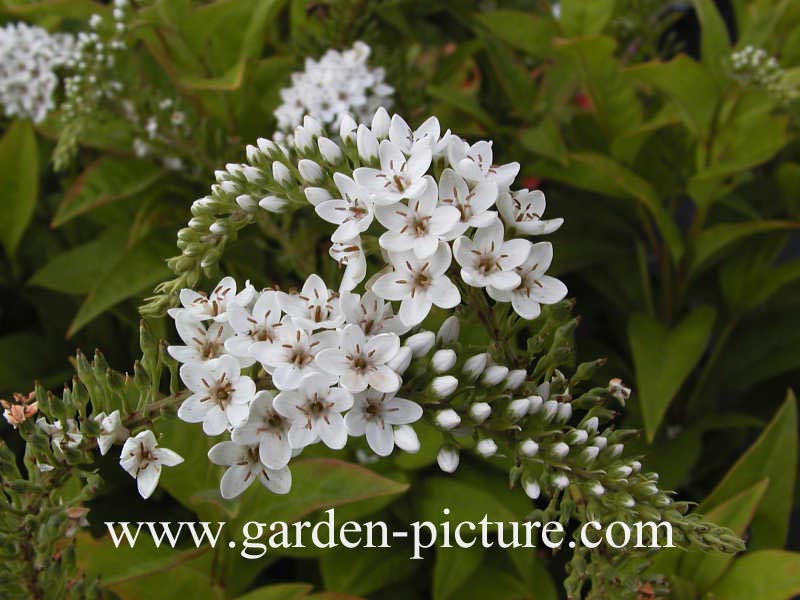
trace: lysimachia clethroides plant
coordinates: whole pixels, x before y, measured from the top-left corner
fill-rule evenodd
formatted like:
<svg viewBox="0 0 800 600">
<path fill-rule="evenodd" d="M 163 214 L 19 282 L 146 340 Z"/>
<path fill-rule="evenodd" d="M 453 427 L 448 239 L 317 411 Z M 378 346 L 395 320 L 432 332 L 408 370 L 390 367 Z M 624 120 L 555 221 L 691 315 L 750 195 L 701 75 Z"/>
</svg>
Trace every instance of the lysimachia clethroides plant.
<svg viewBox="0 0 800 600">
<path fill-rule="evenodd" d="M 27 442 L 24 477 L 7 449 L 3 449 L 3 550 L 31 560 L 5 565 L 2 577 L 16 577 L 21 590 L 59 589 L 90 594 L 92 583 L 81 580 L 64 539 L 74 519 L 60 502 L 58 488 L 76 480 L 83 486 L 73 505 L 91 498 L 102 483 L 95 472 L 95 450 L 104 454 L 121 445 L 119 460 L 146 499 L 157 487 L 161 471 L 184 460 L 151 432 L 154 420 L 170 418 L 197 424 L 197 435 L 216 439 L 207 458 L 221 467 L 220 496 L 234 500 L 251 485 L 262 485 L 275 494 L 292 494 L 292 459 L 316 443 L 335 450 L 364 442 L 377 457 L 420 450 L 416 425 L 424 420 L 442 432 L 437 466 L 455 478 L 464 452 L 505 464 L 510 485 L 530 497 L 531 519 L 561 521 L 577 537 L 576 523 L 669 521 L 677 547 L 735 553 L 744 543 L 727 529 L 712 525 L 659 487 L 658 477 L 625 451 L 625 443 L 638 432 L 615 427 L 614 420 L 631 393 L 619 378 L 594 386 L 603 359 L 575 365 L 573 345 L 577 324 L 565 284 L 547 273 L 555 249 L 543 237 L 559 228 L 563 220 L 545 217 L 545 195 L 515 186 L 519 163 L 495 164 L 491 141 L 466 142 L 431 117 L 413 129 L 404 118 L 379 107 L 364 123 L 347 114 L 323 121 L 307 114 L 299 126 L 246 147 L 246 162 L 219 169 L 209 195 L 194 202 L 188 226 L 177 233 L 181 254 L 169 261 L 176 277 L 160 285 L 142 311 L 147 318 L 169 313 L 182 343 L 168 346 L 142 327 L 142 358 L 130 376 L 111 371 L 99 352 L 91 363 L 79 353 L 74 384 L 59 397 L 40 389 L 6 409 Z M 566 591 L 570 598 L 631 597 L 647 565 L 652 549 L 582 548 L 579 542 L 567 566 Z M 290 286 L 260 289 L 218 271 L 225 249 L 247 225 L 257 225 L 265 240 L 305 272 Z M 28 538 L 18 533 L 19 519 Z"/>
</svg>

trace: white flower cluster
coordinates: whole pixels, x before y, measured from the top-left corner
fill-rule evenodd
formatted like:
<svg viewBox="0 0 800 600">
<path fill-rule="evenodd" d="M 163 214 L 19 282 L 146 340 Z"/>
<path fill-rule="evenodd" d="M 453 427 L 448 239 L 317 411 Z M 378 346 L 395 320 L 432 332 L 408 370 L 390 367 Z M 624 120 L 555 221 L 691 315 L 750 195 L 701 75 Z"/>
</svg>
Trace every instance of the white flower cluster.
<svg viewBox="0 0 800 600">
<path fill-rule="evenodd" d="M 144 135 L 133 140 L 133 148 L 135 156 L 142 158 L 170 149 L 177 139 L 184 143 L 190 138 L 191 130 L 186 113 L 174 98 L 163 98 L 155 103 L 154 109 L 148 111 L 148 116 L 144 119 L 132 101 L 124 101 L 122 105 L 126 118 Z M 165 168 L 174 171 L 180 171 L 184 169 L 184 164 L 181 158 L 172 154 L 168 154 L 160 158 Z"/>
<path fill-rule="evenodd" d="M 370 68 L 367 62 L 372 49 L 364 42 L 356 42 L 353 47 L 342 52 L 330 49 L 318 60 L 306 58 L 304 71 L 292 73 L 292 85 L 279 91 L 283 102 L 274 112 L 280 130 L 289 131 L 301 123 L 304 115 L 310 114 L 327 124 L 335 124 L 341 113 L 351 112 L 365 119 L 380 106 L 390 104 L 394 89 L 384 82 L 385 73 L 383 67 Z"/>
<path fill-rule="evenodd" d="M 763 88 L 782 101 L 791 101 L 800 95 L 796 87 L 786 82 L 785 72 L 781 67 L 777 59 L 769 54 L 765 49 L 749 45 L 731 54 L 730 61 L 734 77 L 745 84 Z"/>
<path fill-rule="evenodd" d="M 422 416 L 421 405 L 396 396 L 402 382 L 401 375 L 410 362 L 412 349 L 401 346 L 400 335 L 408 329 L 392 312 L 389 305 L 369 291 L 364 295 L 332 292 L 318 275 L 311 275 L 299 291 L 288 293 L 269 289 L 258 293 L 248 284 L 239 292 L 233 278 L 225 277 L 208 296 L 186 289 L 181 294 L 182 307 L 169 311 L 185 345 L 168 347 L 170 355 L 183 364 L 179 375 L 192 394 L 179 407 L 178 417 L 187 422 L 202 423 L 203 431 L 211 437 L 230 431 L 231 440 L 217 443 L 208 454 L 213 463 L 229 467 L 220 482 L 223 498 L 238 497 L 256 478 L 274 493 L 288 493 L 292 480 L 287 466 L 292 456 L 320 441 L 332 449 L 343 449 L 349 436 L 365 435 L 370 448 L 381 457 L 391 453 L 395 445 L 414 451 L 419 447 L 415 434 L 408 426 Z M 269 376 L 269 385 L 262 390 L 246 372 L 256 362 Z"/>
<path fill-rule="evenodd" d="M 54 94 L 59 82 L 57 71 L 62 68 L 71 65 L 77 54 L 76 41 L 72 35 L 62 33 L 50 34 L 42 28 L 21 23 L 10 23 L 0 29 L 0 102 L 7 117 L 29 118 L 35 123 L 40 123 L 55 106 Z"/>
</svg>

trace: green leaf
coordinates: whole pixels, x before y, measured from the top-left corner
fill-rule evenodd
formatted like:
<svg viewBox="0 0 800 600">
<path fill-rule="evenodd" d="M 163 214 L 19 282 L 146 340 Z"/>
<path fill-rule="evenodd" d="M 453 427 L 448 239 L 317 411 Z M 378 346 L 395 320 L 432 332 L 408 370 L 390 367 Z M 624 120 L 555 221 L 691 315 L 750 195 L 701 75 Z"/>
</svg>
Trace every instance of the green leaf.
<svg viewBox="0 0 800 600">
<path fill-rule="evenodd" d="M 516 112 L 526 115 L 530 112 L 535 94 L 535 88 L 528 71 L 507 47 L 490 38 L 486 38 L 483 42 L 492 67 L 495 72 L 500 85 L 511 102 Z"/>
<path fill-rule="evenodd" d="M 278 584 L 261 587 L 239 597 L 235 600 L 302 600 L 307 597 L 314 587 L 310 584 L 302 583 L 287 583 L 285 584 Z"/>
<path fill-rule="evenodd" d="M 438 525 L 445 522 L 456 523 L 463 521 L 478 523 L 487 515 L 492 523 L 499 522 L 505 524 L 521 521 L 521 515 L 512 510 L 484 487 L 461 480 L 439 477 L 431 477 L 421 482 L 414 492 L 414 500 L 416 507 L 416 516 L 421 520 L 426 520 Z M 469 502 L 463 502 L 458 499 L 469 498 Z M 445 515 L 443 509 L 449 509 L 449 514 Z"/>
<path fill-rule="evenodd" d="M 78 216 L 101 206 L 140 194 L 158 181 L 165 174 L 164 170 L 145 160 L 127 159 L 106 156 L 99 159 L 90 165 L 73 184 L 58 207 L 52 223 L 52 227 L 58 227 Z"/>
<path fill-rule="evenodd" d="M 426 89 L 427 93 L 433 98 L 468 115 L 489 129 L 495 129 L 497 125 L 491 115 L 484 110 L 474 97 L 460 90 L 439 86 L 429 85 Z"/>
<path fill-rule="evenodd" d="M 43 385 L 54 385 L 61 382 L 68 374 L 68 365 L 61 355 L 60 347 L 42 336 L 29 331 L 6 334 L 0 337 L 0 396 L 13 392 L 24 392 L 33 388 L 34 380 L 39 379 Z"/>
<path fill-rule="evenodd" d="M 709 133 L 714 112 L 720 99 L 721 93 L 713 77 L 705 66 L 682 54 L 668 63 L 651 62 L 629 68 L 628 72 L 636 78 L 660 90 L 674 103 L 687 127 L 701 139 L 706 139 Z"/>
<path fill-rule="evenodd" d="M 313 512 L 377 497 L 401 494 L 407 490 L 408 485 L 391 480 L 360 466 L 335 459 L 319 458 L 298 459 L 292 463 L 292 491 L 286 496 L 277 496 L 254 484 L 242 499 L 239 519 L 245 521 L 257 520 L 263 522 L 283 521 L 287 523 L 292 523 Z"/>
<path fill-rule="evenodd" d="M 16 18 L 33 19 L 40 17 L 67 17 L 77 19 L 86 19 L 95 13 L 103 13 L 105 7 L 89 0 L 44 0 L 37 2 L 29 2 L 0 6 L 0 14 L 5 14 Z"/>
<path fill-rule="evenodd" d="M 104 276 L 100 278 L 82 304 L 67 331 L 67 337 L 71 337 L 85 325 L 110 308 L 123 301 L 150 289 L 154 284 L 166 278 L 170 272 L 165 263 L 165 258 L 173 252 L 172 247 L 164 241 L 150 237 L 140 242 L 122 256 Z"/>
<path fill-rule="evenodd" d="M 732 497 L 704 515 L 707 520 L 720 526 L 727 527 L 739 536 L 743 536 L 747 527 L 750 523 L 769 485 L 769 479 L 763 479 L 751 487 Z M 679 574 L 686 579 L 693 581 L 700 591 L 705 591 L 719 579 L 734 559 L 733 554 L 718 552 L 686 552 L 680 551 L 681 557 Z"/>
<path fill-rule="evenodd" d="M 683 383 L 700 359 L 708 343 L 715 317 L 714 309 L 704 306 L 696 309 L 672 330 L 667 330 L 660 322 L 649 316 L 641 313 L 633 315 L 628 325 L 628 333 L 636 374 L 637 388 L 648 442 L 652 441 L 671 402 Z"/>
<path fill-rule="evenodd" d="M 727 223 L 714 225 L 702 231 L 693 242 L 691 250 L 691 260 L 688 271 L 689 280 L 699 274 L 713 259 L 716 255 L 730 245 L 755 235 L 771 231 L 796 229 L 800 228 L 800 223 L 787 221 L 770 220 L 772 221 L 747 221 L 739 223 Z"/>
<path fill-rule="evenodd" d="M 725 23 L 718 11 L 713 0 L 692 0 L 701 26 L 701 59 L 708 68 L 719 77 L 724 76 L 725 61 L 730 54 L 730 41 Z"/>
<path fill-rule="evenodd" d="M 614 11 L 615 0 L 562 0 L 559 21 L 564 32 L 569 36 L 575 37 L 592 35 L 600 33 L 608 23 Z"/>
<path fill-rule="evenodd" d="M 39 176 L 38 153 L 36 139 L 30 122 L 26 120 L 16 120 L 11 123 L 0 142 L 0 186 L 3 196 L 3 207 L 0 211 L 0 241 L 9 256 L 14 257 L 19 243 L 33 216 L 38 194 Z"/>
<path fill-rule="evenodd" d="M 320 569 L 326 590 L 336 592 L 365 596 L 409 577 L 421 566 L 420 561 L 410 560 L 413 551 L 410 546 L 394 546 L 390 548 L 339 548 L 323 555 L 320 559 Z"/>
<path fill-rule="evenodd" d="M 797 430 L 797 408 L 794 394 L 789 390 L 786 400 L 756 441 L 739 459 L 701 505 L 700 510 L 706 512 L 722 504 L 729 498 L 751 487 L 766 477 L 770 483 L 752 521 L 752 536 L 748 546 L 752 550 L 784 546 L 792 503 L 797 466 L 798 435 Z"/>
<path fill-rule="evenodd" d="M 556 28 L 553 21 L 520 11 L 499 9 L 484 13 L 479 13 L 475 15 L 478 22 L 485 27 L 496 37 L 516 48 L 534 57 L 545 56 L 550 49 L 550 42 L 554 36 Z"/>
<path fill-rule="evenodd" d="M 747 554 L 736 560 L 731 568 L 726 574 L 709 592 L 710 598 L 721 600 L 790 600 L 800 594 L 800 554 L 781 550 L 767 550 Z"/>
<path fill-rule="evenodd" d="M 111 228 L 94 240 L 55 255 L 29 279 L 28 284 L 67 294 L 87 294 L 100 278 L 104 276 L 125 251 L 125 232 L 120 228 Z"/>
<path fill-rule="evenodd" d="M 436 546 L 436 560 L 433 573 L 433 600 L 446 600 L 455 596 L 459 589 L 477 569 L 483 557 L 484 551 L 481 543 L 477 542 L 470 547 L 464 548 L 459 547 L 447 548 Z"/>
<path fill-rule="evenodd" d="M 526 149 L 546 157 L 554 160 L 562 165 L 566 165 L 568 160 L 566 147 L 563 140 L 558 126 L 552 118 L 544 118 L 538 126 L 523 131 L 520 138 L 522 144 Z"/>
</svg>

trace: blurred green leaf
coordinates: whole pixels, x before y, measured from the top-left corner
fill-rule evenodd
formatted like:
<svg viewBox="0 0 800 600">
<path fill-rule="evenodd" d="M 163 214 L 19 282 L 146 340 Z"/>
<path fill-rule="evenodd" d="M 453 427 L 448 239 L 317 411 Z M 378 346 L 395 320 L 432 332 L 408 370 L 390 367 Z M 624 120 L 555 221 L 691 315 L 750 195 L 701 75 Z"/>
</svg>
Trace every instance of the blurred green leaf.
<svg viewBox="0 0 800 600">
<path fill-rule="evenodd" d="M 791 600 L 800 594 L 800 554 L 779 550 L 767 550 L 747 554 L 737 559 L 729 571 L 709 592 L 709 598 L 724 600 Z"/>
<path fill-rule="evenodd" d="M 560 15 L 558 20 L 565 34 L 574 37 L 591 35 L 600 33 L 608 23 L 614 11 L 615 0 L 561 0 L 560 5 Z"/>
<path fill-rule="evenodd" d="M 0 242 L 9 256 L 15 256 L 19 243 L 33 216 L 39 189 L 39 172 L 37 142 L 29 120 L 14 120 L 0 140 L 0 187 L 3 191 L 3 207 L 0 211 Z"/>
<path fill-rule="evenodd" d="M 713 0 L 692 0 L 697 15 L 701 26 L 701 58 L 704 64 L 719 77 L 724 77 L 725 62 L 730 54 L 730 42 L 726 26 Z"/>
<path fill-rule="evenodd" d="M 479 567 L 485 550 L 478 541 L 470 547 L 445 548 L 437 545 L 435 563 L 433 573 L 433 600 L 447 600 L 452 597 L 458 597 L 456 593 L 459 589 Z"/>
<path fill-rule="evenodd" d="M 796 399 L 793 393 L 789 390 L 786 400 L 756 441 L 739 459 L 701 505 L 700 510 L 706 512 L 721 505 L 728 499 L 751 487 L 765 478 L 769 478 L 769 485 L 752 521 L 752 537 L 748 547 L 753 550 L 782 547 L 786 538 L 797 470 L 798 431 Z"/>
<path fill-rule="evenodd" d="M 320 560 L 320 569 L 326 590 L 365 596 L 409 577 L 421 566 L 420 561 L 410 560 L 412 550 L 410 546 L 405 547 L 394 544 L 391 548 L 339 548 L 323 555 Z"/>
<path fill-rule="evenodd" d="M 537 57 L 545 55 L 550 48 L 550 44 L 556 29 L 554 21 L 521 11 L 500 9 L 476 14 L 477 21 L 488 29 L 493 35 L 514 47 L 532 56 Z"/>
<path fill-rule="evenodd" d="M 52 222 L 52 227 L 58 227 L 78 216 L 106 204 L 134 196 L 141 193 L 157 182 L 165 173 L 164 169 L 160 168 L 145 160 L 127 159 L 106 156 L 95 161 L 85 170 L 68 191 L 59 205 Z"/>
<path fill-rule="evenodd" d="M 236 598 L 236 600 L 301 600 L 308 597 L 308 593 L 314 588 L 311 584 L 301 583 L 286 583 L 264 586 Z"/>
<path fill-rule="evenodd" d="M 640 313 L 632 316 L 627 329 L 635 368 L 639 402 L 642 412 L 647 440 L 652 441 L 670 404 L 683 383 L 702 356 L 707 347 L 716 313 L 711 307 L 704 306 L 696 309 L 679 324 L 670 330 L 654 318 Z"/>
<path fill-rule="evenodd" d="M 544 118 L 539 125 L 523 131 L 520 137 L 522 143 L 525 148 L 533 152 L 554 160 L 562 165 L 566 165 L 568 160 L 566 147 L 563 140 L 558 126 L 552 118 Z"/>
<path fill-rule="evenodd" d="M 54 345 L 52 341 L 41 335 L 28 331 L 24 331 L 0 336 L 0 394 L 15 392 L 26 392 L 32 389 L 35 378 L 41 380 L 42 385 L 55 385 L 67 378 L 69 366 L 64 358 L 60 356 L 60 344 Z"/>
</svg>

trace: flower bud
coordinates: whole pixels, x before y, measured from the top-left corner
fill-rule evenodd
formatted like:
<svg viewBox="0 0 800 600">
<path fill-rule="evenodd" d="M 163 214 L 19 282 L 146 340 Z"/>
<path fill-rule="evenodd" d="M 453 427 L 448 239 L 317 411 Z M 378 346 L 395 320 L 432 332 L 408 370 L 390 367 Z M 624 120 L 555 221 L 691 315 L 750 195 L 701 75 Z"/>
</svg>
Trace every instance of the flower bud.
<svg viewBox="0 0 800 600">
<path fill-rule="evenodd" d="M 527 415 L 529 408 L 529 400 L 526 398 L 512 400 L 507 407 L 507 413 L 510 420 L 516 421 Z"/>
<path fill-rule="evenodd" d="M 252 211 L 258 206 L 256 202 L 248 195 L 244 194 L 236 197 L 236 202 L 239 207 L 248 212 Z"/>
<path fill-rule="evenodd" d="M 457 360 L 456 353 L 451 349 L 441 349 L 435 352 L 431 360 L 431 364 L 434 370 L 439 373 L 446 372 L 453 368 Z"/>
<path fill-rule="evenodd" d="M 309 183 L 316 183 L 321 181 L 324 177 L 324 173 L 319 164 L 312 160 L 308 159 L 301 159 L 298 163 L 298 170 L 302 178 Z"/>
<path fill-rule="evenodd" d="M 286 204 L 286 200 L 285 199 L 269 195 L 271 196 L 266 196 L 259 201 L 258 205 L 262 208 L 270 212 L 278 212 L 282 211 Z"/>
<path fill-rule="evenodd" d="M 557 458 L 563 458 L 569 454 L 570 446 L 563 442 L 559 442 L 550 447 L 550 454 Z"/>
<path fill-rule="evenodd" d="M 591 417 L 584 422 L 582 426 L 587 432 L 596 433 L 599 428 L 599 419 L 596 417 Z"/>
<path fill-rule="evenodd" d="M 591 485 L 589 489 L 591 493 L 597 496 L 602 496 L 605 492 L 605 488 L 598 482 L 596 482 Z"/>
<path fill-rule="evenodd" d="M 527 376 L 527 372 L 523 369 L 516 369 L 509 372 L 506 378 L 506 389 L 511 390 L 515 390 L 521 386 L 524 382 Z"/>
<path fill-rule="evenodd" d="M 242 168 L 243 173 L 248 182 L 253 183 L 257 183 L 263 179 L 263 174 L 261 170 L 257 168 L 250 165 L 243 165 Z"/>
<path fill-rule="evenodd" d="M 258 148 L 263 154 L 268 155 L 278 150 L 277 147 L 273 141 L 265 138 L 257 138 L 257 144 Z"/>
<path fill-rule="evenodd" d="M 489 356 L 485 352 L 471 357 L 465 361 L 463 368 L 463 372 L 469 377 L 474 379 L 481 375 L 486 368 Z"/>
<path fill-rule="evenodd" d="M 426 355 L 431 350 L 435 343 L 435 335 L 430 331 L 422 331 L 410 336 L 405 341 L 404 346 L 410 348 L 414 357 L 418 357 Z"/>
<path fill-rule="evenodd" d="M 319 119 L 311 115 L 308 114 L 303 117 L 303 127 L 313 136 L 320 136 L 322 132 L 322 125 Z"/>
<path fill-rule="evenodd" d="M 552 482 L 555 487 L 560 489 L 564 489 L 568 486 L 570 482 L 568 477 L 563 474 L 559 474 L 553 478 Z"/>
<path fill-rule="evenodd" d="M 332 195 L 324 188 L 310 186 L 305 188 L 304 192 L 309 203 L 315 206 L 321 203 L 332 199 Z"/>
<path fill-rule="evenodd" d="M 318 146 L 321 154 L 325 161 L 332 165 L 338 164 L 342 158 L 342 152 L 338 145 L 327 137 L 320 137 L 318 140 Z"/>
<path fill-rule="evenodd" d="M 297 149 L 303 152 L 307 152 L 313 148 L 313 134 L 303 126 L 297 126 L 294 131 L 294 143 Z"/>
<path fill-rule="evenodd" d="M 384 138 L 388 136 L 391 119 L 385 108 L 381 106 L 376 111 L 372 121 L 371 128 L 374 135 L 378 138 Z"/>
<path fill-rule="evenodd" d="M 256 146 L 250 144 L 246 146 L 246 156 L 248 161 L 252 163 L 256 161 L 260 155 L 260 152 Z"/>
<path fill-rule="evenodd" d="M 490 438 L 486 438 L 479 441 L 476 446 L 476 450 L 483 458 L 488 458 L 496 454 L 498 448 L 496 442 Z"/>
<path fill-rule="evenodd" d="M 572 409 L 572 404 L 569 402 L 558 402 L 558 408 L 556 418 L 556 422 L 563 423 L 567 422 L 571 418 L 573 410 Z"/>
<path fill-rule="evenodd" d="M 234 182 L 229 180 L 225 180 L 220 183 L 220 187 L 225 193 L 230 194 L 235 194 L 239 192 L 239 186 Z"/>
<path fill-rule="evenodd" d="M 349 113 L 344 113 L 341 117 L 339 132 L 340 138 L 346 142 L 354 142 L 356 138 L 356 133 L 358 125 Z"/>
<path fill-rule="evenodd" d="M 451 430 L 458 426 L 461 422 L 460 416 L 452 409 L 445 409 L 438 412 L 435 417 L 435 422 L 437 426 L 444 430 Z"/>
<path fill-rule="evenodd" d="M 490 386 L 499 384 L 505 378 L 508 373 L 508 368 L 500 365 L 492 365 L 487 368 L 483 375 L 481 382 L 485 385 Z"/>
<path fill-rule="evenodd" d="M 539 484 L 537 480 L 531 477 L 526 475 L 523 479 L 522 483 L 523 489 L 525 493 L 530 499 L 534 500 L 538 499 L 541 493 L 541 489 Z"/>
<path fill-rule="evenodd" d="M 621 444 L 616 444 L 612 445 L 609 449 L 611 456 L 615 458 L 621 455 L 622 452 L 624 448 L 624 445 L 620 443 Z"/>
<path fill-rule="evenodd" d="M 438 342 L 446 346 L 452 344 L 458 340 L 460 333 L 460 326 L 458 318 L 455 315 L 451 315 L 443 322 L 436 336 Z"/>
<path fill-rule="evenodd" d="M 393 358 L 386 363 L 389 367 L 399 374 L 404 373 L 410 365 L 412 358 L 412 353 L 410 349 L 404 346 L 400 348 Z"/>
<path fill-rule="evenodd" d="M 358 153 L 362 160 L 368 162 L 378 157 L 378 143 L 376 138 L 372 131 L 364 125 L 360 124 L 357 130 L 356 137 Z"/>
<path fill-rule="evenodd" d="M 469 409 L 469 415 L 476 423 L 481 424 L 492 414 L 491 406 L 485 402 L 476 402 L 471 405 Z"/>
<path fill-rule="evenodd" d="M 596 446 L 601 450 L 603 450 L 607 445 L 607 438 L 603 436 L 597 436 L 592 440 L 592 444 Z"/>
<path fill-rule="evenodd" d="M 580 445 L 585 443 L 588 439 L 588 434 L 586 431 L 579 429 L 575 429 L 570 432 L 567 436 L 567 442 L 571 445 Z"/>
<path fill-rule="evenodd" d="M 624 465 L 620 465 L 609 471 L 609 475 L 614 478 L 622 479 L 631 476 L 632 470 L 630 466 Z"/>
<path fill-rule="evenodd" d="M 291 180 L 291 174 L 287 166 L 280 162 L 276 161 L 272 163 L 272 174 L 275 181 L 280 185 L 284 185 L 288 184 Z"/>
<path fill-rule="evenodd" d="M 596 446 L 591 445 L 584 448 L 581 454 L 583 460 L 590 463 L 594 461 L 600 453 L 600 449 Z"/>
<path fill-rule="evenodd" d="M 455 377 L 448 375 L 437 377 L 431 382 L 431 386 L 434 393 L 438 398 L 442 399 L 447 397 L 454 393 L 458 387 L 459 383 Z"/>
<path fill-rule="evenodd" d="M 539 449 L 539 445 L 533 440 L 529 438 L 523 441 L 520 445 L 520 453 L 524 456 L 529 458 L 533 457 L 537 454 Z"/>
<path fill-rule="evenodd" d="M 420 448 L 420 444 L 419 439 L 414 429 L 409 425 L 401 425 L 394 428 L 394 440 L 396 445 L 402 450 L 409 453 L 417 453 Z"/>
<path fill-rule="evenodd" d="M 633 472 L 639 472 L 641 469 L 642 465 L 640 461 L 636 460 L 635 460 L 631 462 L 631 467 L 633 470 Z"/>
<path fill-rule="evenodd" d="M 452 447 L 446 446 L 440 449 L 437 455 L 437 462 L 440 469 L 446 473 L 451 473 L 455 472 L 459 464 L 459 451 Z"/>
<path fill-rule="evenodd" d="M 558 403 L 554 400 L 549 400 L 544 402 L 542 406 L 542 415 L 545 421 L 551 421 L 556 414 L 558 410 Z"/>
</svg>

